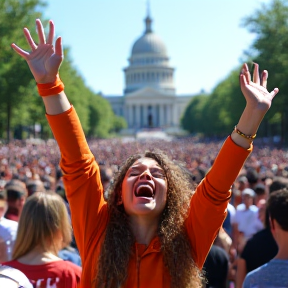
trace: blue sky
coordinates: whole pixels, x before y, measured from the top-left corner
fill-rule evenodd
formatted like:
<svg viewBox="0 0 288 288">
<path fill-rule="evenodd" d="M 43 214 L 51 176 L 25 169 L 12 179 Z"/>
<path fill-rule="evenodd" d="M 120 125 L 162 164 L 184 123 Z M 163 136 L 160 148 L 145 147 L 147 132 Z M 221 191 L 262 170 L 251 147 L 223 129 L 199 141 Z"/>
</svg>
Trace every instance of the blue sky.
<svg viewBox="0 0 288 288">
<path fill-rule="evenodd" d="M 175 75 L 175 83 L 177 94 L 196 94 L 202 89 L 209 92 L 235 68 L 240 65 L 244 50 L 250 46 L 255 36 L 249 33 L 247 29 L 240 26 L 241 20 L 261 7 L 261 3 L 269 3 L 270 0 L 150 0 L 150 9 L 153 20 L 152 27 L 154 32 L 159 35 L 166 45 L 170 59 L 170 64 L 176 68 Z M 65 46 L 70 48 L 70 56 L 74 65 L 84 79 L 86 84 L 95 92 L 101 91 L 105 95 L 122 95 L 124 86 L 124 79 L 123 68 L 127 66 L 133 43 L 143 34 L 144 28 L 143 20 L 146 16 L 146 0 L 139 0 L 50 0 L 44 12 L 45 17 L 54 20 L 57 35 L 61 35 Z"/>
</svg>

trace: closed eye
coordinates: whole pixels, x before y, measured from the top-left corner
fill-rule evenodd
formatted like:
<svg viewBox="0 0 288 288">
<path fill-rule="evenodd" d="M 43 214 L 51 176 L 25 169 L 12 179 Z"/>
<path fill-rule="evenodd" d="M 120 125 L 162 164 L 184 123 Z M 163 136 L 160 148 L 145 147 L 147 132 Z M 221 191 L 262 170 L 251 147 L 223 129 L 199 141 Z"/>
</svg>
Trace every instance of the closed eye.
<svg viewBox="0 0 288 288">
<path fill-rule="evenodd" d="M 154 172 L 156 173 L 152 173 L 152 176 L 156 178 L 166 178 L 165 174 L 158 172 Z"/>
<path fill-rule="evenodd" d="M 133 172 L 128 175 L 130 176 L 138 176 L 140 174 L 137 172 Z"/>
</svg>

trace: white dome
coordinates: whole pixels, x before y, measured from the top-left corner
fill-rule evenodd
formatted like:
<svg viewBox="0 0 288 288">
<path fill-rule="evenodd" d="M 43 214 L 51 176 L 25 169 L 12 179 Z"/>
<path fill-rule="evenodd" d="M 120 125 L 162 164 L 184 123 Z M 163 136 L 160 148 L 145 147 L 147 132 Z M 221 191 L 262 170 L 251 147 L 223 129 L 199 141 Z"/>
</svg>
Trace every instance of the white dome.
<svg viewBox="0 0 288 288">
<path fill-rule="evenodd" d="M 130 56 L 135 56 L 135 54 L 152 53 L 157 54 L 161 54 L 165 57 L 167 53 L 165 45 L 162 41 L 160 37 L 154 33 L 150 32 L 151 33 L 146 33 L 137 40 L 134 44 L 132 50 L 132 55 Z"/>
<path fill-rule="evenodd" d="M 160 37 L 154 33 L 153 32 L 151 27 L 152 21 L 152 20 L 149 15 L 144 20 L 146 28 L 144 33 L 134 44 L 132 48 L 132 51 L 131 56 L 135 56 L 139 54 L 144 54 L 148 53 L 159 54 L 166 56 L 167 53 L 166 48 Z"/>
<path fill-rule="evenodd" d="M 131 55 L 129 59 L 129 66 L 124 69 L 125 75 L 125 82 L 126 86 L 124 92 L 126 94 L 148 87 L 152 88 L 166 94 L 175 95 L 174 78 L 173 80 L 174 68 L 170 67 L 166 47 L 160 37 L 153 32 L 151 27 L 152 21 L 149 15 L 144 19 L 145 25 L 145 29 L 143 35 L 137 39 L 132 48 Z"/>
</svg>

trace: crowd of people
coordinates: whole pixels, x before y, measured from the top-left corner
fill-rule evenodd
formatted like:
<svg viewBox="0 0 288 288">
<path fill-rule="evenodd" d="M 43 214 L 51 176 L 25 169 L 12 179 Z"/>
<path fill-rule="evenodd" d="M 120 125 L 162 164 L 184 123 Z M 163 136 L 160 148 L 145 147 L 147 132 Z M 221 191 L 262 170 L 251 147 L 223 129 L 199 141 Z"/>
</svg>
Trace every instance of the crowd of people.
<svg viewBox="0 0 288 288">
<path fill-rule="evenodd" d="M 242 287 L 246 274 L 266 263 L 276 255 L 278 250 L 265 215 L 267 201 L 271 192 L 288 186 L 288 149 L 262 146 L 255 149 L 244 165 L 233 185 L 233 193 L 228 208 L 228 215 L 218 236 L 210 251 L 204 266 L 206 278 L 210 280 L 206 287 L 227 287 L 228 283 L 232 283 L 237 287 Z M 13 141 L 8 144 L 1 144 L 0 149 L 1 177 L 0 181 L 1 187 L 0 198 L 5 199 L 7 210 L 5 215 L 2 211 L 0 226 L 1 251 L 0 258 L 1 263 L 11 260 L 13 247 L 15 242 L 19 219 L 24 205 L 36 192 L 56 193 L 64 199 L 69 216 L 70 212 L 59 165 L 60 159 L 60 153 L 58 143 L 51 139 L 47 141 L 34 140 Z M 169 141 L 151 139 L 141 140 L 126 138 L 102 139 L 87 140 L 93 154 L 97 155 L 103 185 L 107 190 L 123 161 L 131 154 L 155 148 L 161 149 L 174 161 L 188 171 L 194 184 L 199 184 L 211 167 L 223 141 L 203 141 L 196 137 L 188 137 L 184 138 L 175 138 Z M 81 261 L 74 241 L 70 241 L 56 253 L 63 259 L 68 260 L 81 267 Z M 6 190 L 6 196 L 1 196 Z M 32 214 L 29 218 L 38 216 Z M 220 282 L 222 286 L 217 286 Z"/>
<path fill-rule="evenodd" d="M 255 148 L 252 155 L 254 137 L 262 120 L 278 90 L 266 91 L 268 72 L 264 70 L 260 75 L 259 66 L 255 63 L 252 77 L 246 63 L 242 68 L 239 79 L 246 105 L 237 125 L 228 137 L 218 142 L 203 142 L 195 138 L 176 139 L 169 141 L 130 141 L 126 139 L 92 140 L 87 142 L 76 112 L 64 93 L 64 86 L 58 73 L 63 57 L 61 36 L 54 42 L 54 23 L 50 20 L 47 41 L 41 21 L 37 18 L 38 45 L 34 42 L 28 29 L 24 27 L 24 34 L 31 49 L 29 53 L 12 43 L 12 49 L 26 60 L 37 84 L 39 95 L 43 98 L 47 119 L 57 142 L 50 140 L 46 142 L 16 142 L 1 146 L 0 239 L 0 280 L 22 287 L 108 287 L 234 287 L 288 287 L 288 189 L 287 149 Z"/>
</svg>

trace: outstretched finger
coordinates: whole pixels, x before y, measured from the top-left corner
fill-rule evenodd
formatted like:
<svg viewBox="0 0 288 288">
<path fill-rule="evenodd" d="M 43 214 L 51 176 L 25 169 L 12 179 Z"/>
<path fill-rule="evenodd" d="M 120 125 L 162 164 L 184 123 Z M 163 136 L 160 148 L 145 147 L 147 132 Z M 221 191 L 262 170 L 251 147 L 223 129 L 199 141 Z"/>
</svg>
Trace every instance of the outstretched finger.
<svg viewBox="0 0 288 288">
<path fill-rule="evenodd" d="M 39 43 L 41 44 L 45 44 L 45 42 L 46 40 L 44 31 L 43 26 L 40 20 L 41 19 L 36 19 L 36 27 L 39 39 Z"/>
<path fill-rule="evenodd" d="M 265 70 L 262 72 L 261 79 L 261 83 L 262 81 L 261 85 L 265 88 L 267 88 L 267 82 L 268 76 L 268 72 L 269 71 Z"/>
<path fill-rule="evenodd" d="M 248 84 L 247 79 L 245 75 L 245 73 L 241 73 L 240 76 L 240 86 L 242 87 L 247 85 Z"/>
<path fill-rule="evenodd" d="M 270 93 L 270 94 L 272 98 L 273 99 L 279 91 L 279 89 L 277 88 L 273 88 L 275 89 L 271 92 Z"/>
<path fill-rule="evenodd" d="M 10 45 L 12 46 L 11 47 L 15 50 L 14 51 L 21 56 L 26 60 L 27 60 L 27 59 L 29 55 L 30 54 L 19 47 L 14 43 Z"/>
<path fill-rule="evenodd" d="M 26 28 L 23 29 L 25 37 L 28 43 L 31 48 L 32 52 L 33 51 L 37 49 L 37 46 L 31 36 L 30 31 Z"/>
<path fill-rule="evenodd" d="M 59 56 L 63 57 L 62 41 L 62 38 L 60 37 L 58 37 L 55 43 L 55 54 Z"/>
<path fill-rule="evenodd" d="M 253 82 L 257 84 L 260 84 L 259 69 L 259 65 L 256 63 L 254 63 L 253 79 Z"/>
<path fill-rule="evenodd" d="M 246 82 L 249 83 L 251 82 L 251 77 L 247 63 L 245 63 L 244 65 L 243 63 L 242 69 L 242 73 L 245 77 Z"/>
<path fill-rule="evenodd" d="M 55 30 L 53 21 L 50 20 L 49 23 L 49 27 L 50 25 L 49 29 L 49 33 L 48 37 L 47 44 L 49 44 L 53 45 L 53 41 L 55 34 Z"/>
</svg>

